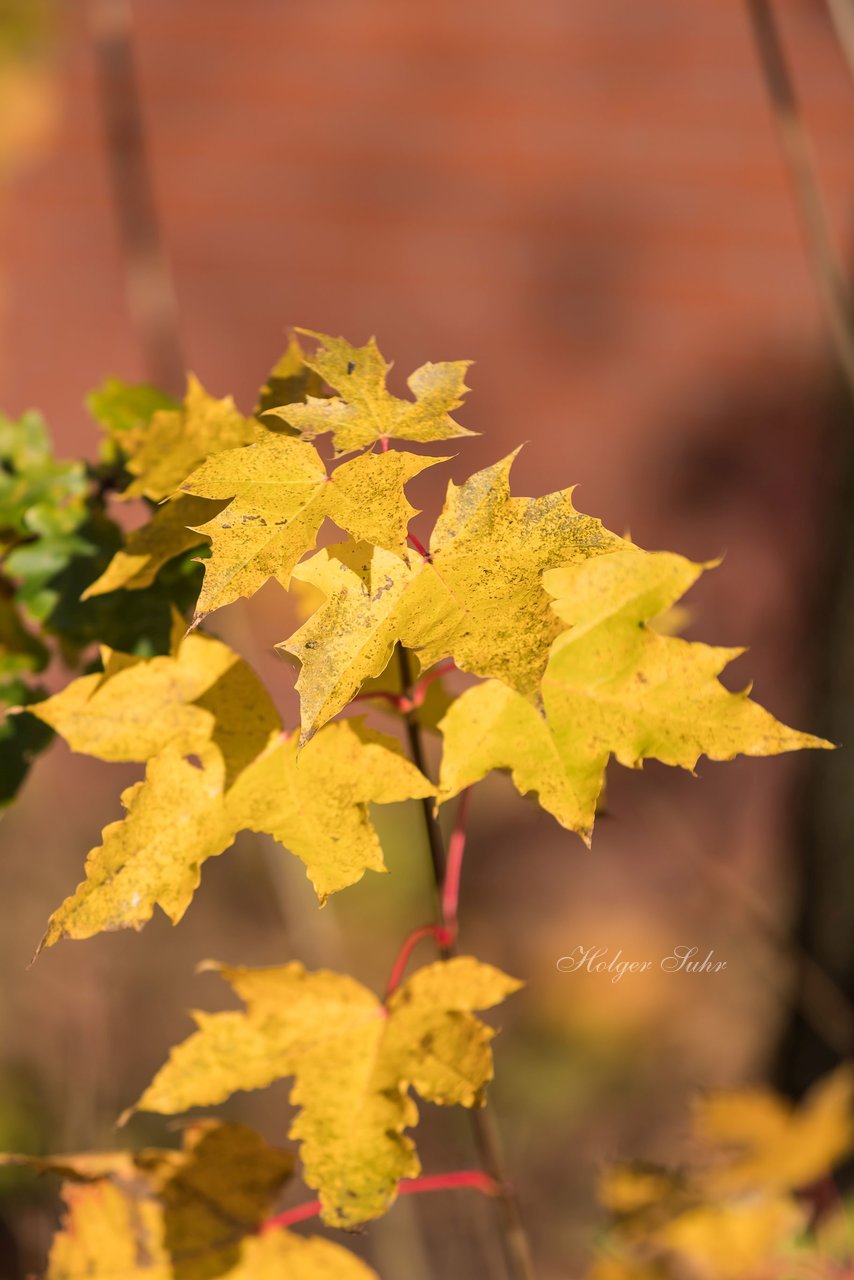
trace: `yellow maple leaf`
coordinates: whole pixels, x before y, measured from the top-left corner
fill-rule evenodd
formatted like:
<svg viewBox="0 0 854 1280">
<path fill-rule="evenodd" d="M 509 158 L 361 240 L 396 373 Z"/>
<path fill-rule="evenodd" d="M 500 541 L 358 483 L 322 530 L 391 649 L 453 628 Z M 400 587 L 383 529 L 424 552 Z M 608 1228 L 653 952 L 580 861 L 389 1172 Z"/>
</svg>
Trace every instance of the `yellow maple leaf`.
<svg viewBox="0 0 854 1280">
<path fill-rule="evenodd" d="M 303 861 L 321 905 L 329 895 L 357 882 L 367 870 L 385 872 L 381 845 L 369 813 L 369 803 L 390 803 L 433 795 L 436 789 L 402 753 L 396 740 L 367 729 L 359 720 L 350 720 L 327 726 L 298 757 L 296 736 L 274 735 L 266 749 L 243 769 L 232 786 L 225 791 L 223 767 L 214 761 L 199 768 L 184 759 L 176 745 L 167 746 L 149 762 L 145 778 L 124 791 L 125 818 L 104 828 L 101 844 L 87 855 L 84 880 L 52 915 L 39 951 L 65 938 L 83 939 L 104 931 L 145 925 L 158 905 L 174 924 L 183 917 L 199 884 L 203 862 L 228 850 L 240 829 L 269 834 Z"/>
<path fill-rule="evenodd" d="M 195 616 L 196 622 L 214 610 L 255 592 L 272 576 L 287 587 L 293 567 L 303 555 L 314 547 L 317 533 L 327 517 L 348 533 L 401 555 L 405 548 L 408 522 L 416 512 L 403 495 L 404 485 L 422 470 L 446 459 L 422 457 L 398 451 L 362 455 L 328 472 L 316 449 L 309 443 L 282 437 L 260 444 L 216 453 L 191 474 L 181 487 L 188 493 L 228 503 L 197 531 L 211 539 L 212 547 Z"/>
<path fill-rule="evenodd" d="M 789 1196 L 775 1196 L 699 1205 L 677 1216 L 654 1233 L 654 1241 L 666 1251 L 675 1253 L 690 1264 L 690 1274 L 700 1280 L 743 1280 L 764 1263 L 761 1274 L 767 1275 L 766 1267 L 771 1260 L 788 1251 L 794 1239 L 806 1226 L 807 1212 Z"/>
<path fill-rule="evenodd" d="M 146 761 L 169 745 L 181 753 L 223 762 L 228 783 L 266 747 L 271 735 L 282 729 L 280 719 L 263 685 L 248 665 L 222 641 L 196 633 L 183 636 L 183 621 L 176 617 L 172 654 L 147 659 L 106 651 L 105 672 L 79 677 L 53 697 L 27 707 L 27 712 L 40 718 L 65 738 L 73 750 L 110 761 Z"/>
<path fill-rule="evenodd" d="M 279 739 L 241 774 L 227 796 L 227 810 L 237 827 L 270 834 L 304 862 L 308 876 L 322 904 L 330 894 L 356 883 L 367 870 L 386 871 L 381 846 L 369 814 L 368 803 L 388 804 L 435 795 L 435 787 L 402 753 L 397 740 L 367 728 L 359 717 L 328 725 L 298 754 L 298 734 Z"/>
<path fill-rule="evenodd" d="M 715 648 L 660 634 L 646 623 L 665 612 L 695 581 L 704 568 L 670 553 L 649 553 L 630 547 L 543 574 L 544 587 L 555 597 L 554 611 L 568 629 L 554 640 L 542 683 L 543 714 L 507 687 L 494 681 L 467 690 L 452 706 L 441 725 L 445 741 L 438 798 L 442 803 L 496 768 L 508 768 L 519 792 L 537 791 L 541 805 L 589 842 L 606 766 L 612 754 L 623 766 L 638 768 L 647 757 L 692 771 L 701 753 L 714 760 L 730 759 L 737 754 L 766 755 L 808 747 L 830 747 L 824 740 L 787 728 L 744 693 L 730 693 L 716 677 L 742 650 Z"/>
<path fill-rule="evenodd" d="M 277 648 L 296 656 L 303 665 L 299 681 L 304 739 L 344 707 L 365 681 L 385 670 L 397 640 L 416 654 L 423 669 L 449 656 L 465 671 L 499 678 L 529 697 L 536 698 L 550 645 L 562 627 L 539 580 L 544 569 L 609 552 L 622 543 L 595 519 L 576 512 L 568 489 L 539 498 L 511 497 L 508 477 L 515 453 L 457 485 L 450 483 L 445 504 L 430 541 L 430 561 L 409 551 L 402 559 L 367 543 L 348 543 L 326 548 L 299 566 L 294 576 L 322 590 L 328 601 L 295 633 Z"/>
<path fill-rule="evenodd" d="M 436 441 L 475 434 L 457 424 L 449 414 L 461 404 L 466 391 L 465 376 L 471 361 L 427 363 L 411 374 L 406 383 L 416 399 L 409 401 L 393 396 L 386 388 L 387 373 L 391 367 L 381 355 L 373 338 L 364 347 L 356 347 L 342 339 L 303 329 L 296 330 L 320 341 L 319 349 L 305 362 L 339 394 L 327 400 L 308 395 L 305 403 L 271 408 L 264 417 L 277 416 L 298 429 L 305 440 L 332 431 L 337 455 L 360 449 L 382 439 L 394 438 L 422 442 Z"/>
<path fill-rule="evenodd" d="M 854 1066 L 846 1064 L 817 1082 L 798 1106 L 767 1089 L 751 1089 L 712 1094 L 696 1103 L 695 1126 L 699 1138 L 729 1153 L 707 1173 L 707 1182 L 718 1194 L 759 1187 L 777 1190 L 799 1190 L 820 1178 L 854 1150 Z"/>
<path fill-rule="evenodd" d="M 255 418 L 246 418 L 239 412 L 231 395 L 218 400 L 208 394 L 195 376 L 190 374 L 182 408 L 177 410 L 160 410 L 155 413 L 146 429 L 135 438 L 135 450 L 126 462 L 127 471 L 135 478 L 124 492 L 124 498 L 143 497 L 158 501 L 173 495 L 184 479 L 207 457 L 218 452 L 251 443 L 270 435 Z"/>
<path fill-rule="evenodd" d="M 374 1273 L 345 1249 L 317 1237 L 300 1237 L 284 1231 L 256 1234 L 293 1170 L 292 1155 L 269 1146 L 245 1126 L 212 1122 L 195 1123 L 183 1132 L 183 1150 L 144 1149 L 140 1151 L 33 1159 L 12 1156 L 9 1161 L 60 1174 L 66 1180 L 62 1192 L 65 1208 L 64 1220 L 52 1243 L 46 1280 L 118 1280 L 251 1280 L 273 1280 L 285 1275 L 291 1280 L 377 1280 Z"/>
<path fill-rule="evenodd" d="M 182 494 L 159 506 L 146 524 L 128 534 L 123 548 L 116 553 L 100 577 L 82 593 L 83 600 L 119 589 L 138 590 L 151 585 L 163 565 L 183 552 L 208 542 L 207 536 L 192 526 L 201 525 L 213 517 L 225 504 Z"/>
<path fill-rule="evenodd" d="M 413 1142 L 404 1134 L 419 1118 L 409 1089 L 435 1104 L 481 1105 L 485 1086 L 492 1076 L 491 1029 L 472 1013 L 496 1004 L 521 986 L 516 980 L 467 956 L 421 968 L 383 1003 L 352 978 L 327 971 L 307 973 L 299 963 L 269 969 L 232 969 L 214 965 L 247 1005 L 245 1011 L 194 1015 L 198 1030 L 176 1049 L 134 1108 L 170 1114 L 223 1101 L 237 1090 L 263 1088 L 282 1077 L 295 1076 L 291 1099 L 300 1109 L 290 1133 L 300 1140 L 305 1182 L 318 1190 L 326 1222 L 348 1227 L 382 1214 L 393 1200 L 400 1178 L 417 1176 L 420 1166 Z"/>
</svg>

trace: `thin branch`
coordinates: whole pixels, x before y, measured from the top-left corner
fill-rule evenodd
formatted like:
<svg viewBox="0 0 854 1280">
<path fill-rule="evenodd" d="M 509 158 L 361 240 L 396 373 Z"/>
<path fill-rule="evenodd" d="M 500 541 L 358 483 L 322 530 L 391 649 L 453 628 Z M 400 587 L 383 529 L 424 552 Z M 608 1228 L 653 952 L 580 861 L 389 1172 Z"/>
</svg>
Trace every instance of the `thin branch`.
<svg viewBox="0 0 854 1280">
<path fill-rule="evenodd" d="M 114 207 L 123 249 L 128 304 L 142 350 L 147 379 L 168 391 L 181 394 L 184 384 L 184 364 L 179 333 L 177 304 L 159 222 L 147 149 L 141 103 L 133 57 L 129 0 L 89 0 L 88 6 L 98 93 Z"/>
<path fill-rule="evenodd" d="M 834 351 L 851 395 L 854 400 L 854 312 L 845 269 L 833 239 L 808 134 L 802 120 L 793 81 L 770 0 L 746 0 L 753 35 L 789 176 L 815 284 L 823 307 Z"/>
<path fill-rule="evenodd" d="M 426 1175 L 413 1179 L 403 1179 L 398 1184 L 397 1193 L 401 1196 L 465 1188 L 477 1190 L 487 1196 L 496 1196 L 501 1193 L 494 1181 L 480 1170 L 458 1170 L 440 1174 Z M 263 1233 L 277 1229 L 286 1229 L 293 1225 L 319 1216 L 322 1208 L 320 1200 L 314 1200 L 285 1211 L 263 1222 L 259 1230 Z"/>
<path fill-rule="evenodd" d="M 518 1198 L 505 1173 L 499 1134 L 490 1108 L 473 1108 L 469 1114 L 482 1167 L 499 1189 L 497 1196 L 502 1215 L 503 1237 L 508 1273 L 513 1280 L 534 1280 L 534 1271 Z M 443 925 L 442 897 L 446 876 L 446 861 L 443 836 L 431 801 L 427 799 L 421 802 L 431 857 L 437 901 L 437 924 Z M 425 772 L 425 761 L 420 726 L 410 715 L 407 719 L 407 732 L 413 761 L 421 772 Z M 412 688 L 412 678 L 407 651 L 400 645 L 399 657 L 403 690 Z M 456 953 L 455 943 L 449 942 L 440 946 L 440 955 L 447 959 Z"/>
<path fill-rule="evenodd" d="M 386 701 L 398 712 L 405 715 L 419 708 L 425 701 L 429 687 L 436 680 L 455 669 L 453 660 L 439 664 L 423 676 L 413 687 L 410 694 L 397 694 L 384 690 L 366 691 L 355 695 L 351 702 L 378 700 Z"/>
<path fill-rule="evenodd" d="M 785 927 L 781 926 L 762 894 L 753 888 L 725 861 L 710 855 L 690 824 L 682 821 L 671 805 L 655 803 L 651 806 L 656 820 L 672 830 L 674 842 L 692 858 L 708 884 L 722 888 L 728 897 L 728 905 L 765 939 L 782 959 L 790 959 L 798 969 L 798 980 L 793 991 L 778 978 L 776 965 L 763 976 L 784 1006 L 796 1008 L 813 1031 L 843 1060 L 854 1054 L 854 1009 L 844 992 L 831 976 Z"/>
<path fill-rule="evenodd" d="M 458 930 L 458 909 L 461 874 L 466 842 L 468 813 L 472 788 L 467 788 L 462 793 L 459 800 L 454 826 L 448 846 L 446 873 L 442 891 L 442 913 L 445 932 L 455 941 Z"/>
<path fill-rule="evenodd" d="M 850 0 L 828 0 L 828 6 L 837 37 L 851 72 L 854 76 L 854 3 Z"/>
<path fill-rule="evenodd" d="M 402 981 L 408 962 L 413 952 L 419 943 L 426 938 L 433 937 L 440 948 L 449 945 L 453 940 L 453 936 L 441 925 L 432 924 L 418 927 L 408 935 L 400 949 L 391 970 L 385 994 L 386 1000 L 395 991 Z"/>
<path fill-rule="evenodd" d="M 432 559 L 430 553 L 415 535 L 409 532 L 407 536 L 414 549 L 421 555 L 424 560 L 429 562 Z"/>
</svg>

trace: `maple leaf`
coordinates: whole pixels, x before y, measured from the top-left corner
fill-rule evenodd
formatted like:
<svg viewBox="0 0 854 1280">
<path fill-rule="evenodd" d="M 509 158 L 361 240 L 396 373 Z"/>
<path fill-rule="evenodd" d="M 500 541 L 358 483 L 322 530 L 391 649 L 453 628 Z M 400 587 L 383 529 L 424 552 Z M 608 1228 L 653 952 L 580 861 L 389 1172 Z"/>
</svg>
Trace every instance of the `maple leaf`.
<svg viewBox="0 0 854 1280">
<path fill-rule="evenodd" d="M 695 581 L 704 568 L 670 553 L 650 553 L 627 547 L 612 554 L 544 573 L 543 584 L 556 598 L 553 610 L 568 628 L 554 640 L 542 684 L 543 714 L 512 690 L 494 680 L 466 691 L 453 705 L 440 726 L 445 737 L 438 801 L 444 802 L 494 769 L 508 768 L 519 792 L 537 791 L 541 805 L 588 842 L 609 756 L 628 767 L 638 768 L 647 757 L 692 770 L 701 754 L 720 761 L 739 754 L 767 755 L 808 747 L 830 747 L 830 743 L 784 726 L 744 693 L 731 693 L 716 679 L 724 667 L 743 650 L 716 648 L 659 634 L 646 623 L 668 609 Z"/>
<path fill-rule="evenodd" d="M 124 498 L 143 497 L 159 501 L 172 495 L 191 471 L 212 454 L 252 442 L 268 434 L 255 418 L 246 418 L 239 412 L 231 396 L 218 400 L 207 393 L 197 378 L 190 374 L 182 409 L 156 411 L 145 430 L 135 437 L 136 447 L 127 460 L 127 469 L 134 478 L 124 493 Z"/>
<path fill-rule="evenodd" d="M 348 720 L 326 727 L 298 757 L 296 736 L 277 735 L 226 791 L 222 763 L 208 762 L 201 769 L 184 759 L 176 745 L 164 747 L 148 764 L 145 779 L 126 789 L 121 798 L 128 815 L 104 829 L 101 844 L 86 857 L 86 878 L 52 916 L 38 952 L 66 937 L 80 939 L 124 927 L 142 928 L 158 905 L 175 924 L 183 917 L 200 882 L 201 863 L 228 850 L 240 829 L 268 834 L 302 860 L 321 905 L 329 895 L 359 881 L 367 870 L 385 872 L 381 845 L 370 816 L 369 803 L 385 804 L 433 795 L 436 789 L 402 753 L 396 740 L 366 728 L 359 720 Z"/>
<path fill-rule="evenodd" d="M 410 375 L 406 383 L 415 397 L 414 401 L 398 399 L 387 390 L 386 379 L 391 365 L 384 360 L 373 338 L 363 347 L 356 347 L 342 339 L 299 328 L 298 332 L 317 339 L 321 346 L 305 362 L 339 394 L 327 400 L 308 395 L 305 403 L 270 409 L 265 416 L 275 415 L 299 430 L 304 438 L 311 439 L 326 432 L 332 432 L 337 455 L 360 449 L 382 439 L 394 438 L 422 442 L 436 441 L 475 434 L 457 424 L 449 414 L 461 404 L 467 388 L 464 380 L 470 361 L 426 363 Z"/>
<path fill-rule="evenodd" d="M 381 846 L 369 815 L 368 803 L 386 804 L 434 796 L 436 787 L 402 754 L 398 740 L 367 728 L 359 717 L 328 725 L 298 754 L 298 734 L 279 739 L 239 777 L 227 796 L 227 810 L 239 827 L 270 835 L 302 860 L 321 904 L 329 895 L 357 882 L 367 870 L 385 872 Z"/>
<path fill-rule="evenodd" d="M 385 670 L 397 640 L 416 654 L 423 669 L 449 656 L 465 671 L 484 676 L 496 676 L 528 697 L 536 698 L 551 643 L 563 628 L 539 579 L 546 568 L 599 555 L 624 544 L 597 521 L 574 510 L 569 489 L 538 498 L 511 498 L 508 477 L 515 453 L 457 485 L 450 483 L 445 505 L 430 540 L 430 561 L 409 552 L 402 558 L 365 543 L 348 543 L 326 548 L 299 566 L 294 576 L 319 588 L 328 600 L 294 635 L 276 647 L 297 657 L 303 665 L 299 681 L 304 739 L 344 707 L 366 680 Z"/>
<path fill-rule="evenodd" d="M 326 517 L 357 538 L 374 543 L 400 555 L 405 549 L 408 522 L 416 512 L 404 497 L 403 486 L 422 470 L 446 459 L 420 457 L 399 451 L 362 455 L 328 472 L 314 446 L 282 436 L 251 447 L 228 450 L 208 459 L 181 486 L 187 492 L 206 499 L 227 500 L 227 505 L 198 530 L 211 538 L 212 549 L 196 611 L 197 621 L 210 612 L 258 590 L 272 576 L 287 587 L 293 566 L 314 545 L 317 534 Z"/>
<path fill-rule="evenodd" d="M 199 769 L 183 759 L 179 751 L 169 747 L 149 761 L 144 781 L 139 781 L 124 791 L 120 800 L 128 815 L 104 828 L 101 844 L 86 857 L 85 879 L 52 915 L 37 953 L 66 937 L 80 939 L 102 932 L 128 927 L 140 928 L 150 919 L 157 904 L 175 924 L 182 918 L 200 881 L 200 863 L 228 849 L 237 832 L 225 809 L 221 771 L 215 768 Z"/>
<path fill-rule="evenodd" d="M 72 749 L 108 761 L 146 761 L 166 747 L 224 763 L 228 783 L 260 753 L 282 725 L 267 692 L 250 667 L 222 641 L 196 633 L 183 635 L 185 623 L 175 616 L 172 654 L 147 659 L 105 650 L 104 672 L 77 678 L 57 694 L 26 709 L 64 737 Z"/>
<path fill-rule="evenodd" d="M 185 551 L 206 543 L 208 538 L 191 526 L 200 525 L 211 519 L 224 504 L 182 494 L 160 505 L 155 511 L 150 521 L 128 535 L 123 548 L 116 553 L 103 573 L 81 595 L 82 600 L 120 589 L 139 590 L 151 584 L 162 566 Z"/>
<path fill-rule="evenodd" d="M 708 1173 L 707 1180 L 716 1194 L 736 1192 L 760 1186 L 774 1190 L 801 1190 L 820 1178 L 854 1150 L 854 1066 L 846 1064 L 818 1081 L 797 1106 L 766 1088 L 714 1093 L 698 1101 L 695 1108 L 695 1131 L 700 1139 L 730 1152 L 728 1158 Z"/>
<path fill-rule="evenodd" d="M 417 1176 L 420 1166 L 413 1142 L 403 1131 L 415 1125 L 418 1117 L 410 1088 L 426 1100 L 443 1105 L 480 1106 L 485 1086 L 492 1076 L 491 1029 L 472 1013 L 496 1004 L 521 986 L 514 978 L 466 956 L 421 968 L 382 1004 L 375 995 L 352 978 L 327 971 L 308 972 L 298 963 L 258 970 L 214 966 L 245 1002 L 246 1011 L 195 1015 L 198 1030 L 176 1049 L 134 1108 L 170 1114 L 223 1101 L 237 1090 L 263 1088 L 282 1077 L 295 1076 L 291 1099 L 300 1109 L 290 1133 L 301 1142 L 304 1181 L 318 1190 L 326 1222 L 348 1227 L 382 1214 L 393 1200 L 400 1178 Z"/>
<path fill-rule="evenodd" d="M 755 1273 L 754 1269 L 776 1256 L 789 1253 L 792 1242 L 807 1225 L 806 1209 L 787 1196 L 774 1196 L 752 1201 L 703 1204 L 686 1211 L 652 1233 L 655 1243 L 669 1252 L 675 1252 L 690 1268 L 690 1273 L 700 1280 L 741 1280 Z"/>
<path fill-rule="evenodd" d="M 4 1163 L 26 1164 L 39 1171 L 59 1174 L 63 1179 L 64 1219 L 51 1245 L 46 1280 L 77 1280 L 84 1275 L 96 1280 L 217 1280 L 275 1280 L 286 1275 L 291 1280 L 376 1280 L 376 1274 L 347 1251 L 318 1237 L 303 1237 L 280 1231 L 256 1234 L 293 1170 L 291 1154 L 269 1147 L 257 1134 L 241 1125 L 200 1122 L 184 1130 L 182 1151 L 146 1149 L 140 1151 L 77 1155 L 48 1158 L 6 1157 Z"/>
</svg>

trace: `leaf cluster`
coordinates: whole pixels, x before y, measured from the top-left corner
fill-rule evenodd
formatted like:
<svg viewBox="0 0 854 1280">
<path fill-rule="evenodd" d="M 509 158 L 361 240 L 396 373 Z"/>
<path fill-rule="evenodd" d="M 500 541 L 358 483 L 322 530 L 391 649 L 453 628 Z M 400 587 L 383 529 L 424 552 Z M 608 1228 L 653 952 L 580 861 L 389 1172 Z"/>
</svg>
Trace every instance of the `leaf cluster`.
<svg viewBox="0 0 854 1280">
<path fill-rule="evenodd" d="M 302 860 L 320 902 L 385 865 L 370 806 L 416 800 L 443 805 L 496 769 L 589 844 L 608 760 L 636 769 L 648 757 L 693 771 L 702 754 L 716 761 L 830 744 L 782 725 L 747 695 L 728 691 L 717 677 L 739 651 L 689 642 L 657 625 L 706 568 L 668 552 L 644 552 L 574 507 L 570 488 L 531 499 L 511 492 L 512 453 L 457 484 L 452 481 L 426 547 L 413 536 L 407 487 L 421 472 L 449 461 L 423 449 L 473 434 L 457 422 L 469 361 L 427 363 L 410 375 L 403 399 L 388 389 L 389 366 L 376 346 L 310 333 L 317 348 L 307 355 L 294 337 L 245 416 L 230 397 L 216 399 L 191 375 L 181 403 L 151 388 L 108 382 L 88 400 L 105 433 L 97 465 L 59 462 L 36 415 L 0 427 L 0 673 L 18 710 L 0 727 L 0 749 L 24 760 L 53 733 L 96 759 L 144 764 L 144 775 L 121 795 L 125 816 L 109 824 L 86 860 L 84 879 L 51 916 L 42 945 L 147 923 L 158 906 L 176 924 L 190 905 L 205 861 L 228 850 L 241 830 L 264 833 Z M 136 1106 L 171 1115 L 290 1077 L 304 1180 L 318 1191 L 325 1221 L 349 1228 L 383 1213 L 421 1165 L 410 1132 L 419 1118 L 414 1096 L 438 1105 L 482 1106 L 492 1073 L 491 1028 L 475 1015 L 517 990 L 517 981 L 470 957 L 444 956 L 380 998 L 350 977 L 291 964 L 265 970 L 219 969 L 245 1006 L 240 1012 L 195 1015 L 197 1029 L 171 1056 Z M 67 1165 L 69 1228 L 57 1238 L 49 1275 L 100 1274 L 96 1243 L 103 1232 L 115 1267 L 131 1267 L 128 1234 L 145 1241 L 146 1273 L 195 1280 L 191 1264 L 170 1253 L 173 1173 L 183 1187 L 207 1145 L 245 1140 L 218 1128 L 194 1131 L 182 1154 L 145 1153 Z M 242 657 L 206 630 L 211 616 L 272 581 L 298 594 L 302 623 L 276 647 L 299 666 L 300 723 L 284 726 L 271 696 Z M 235 1244 L 224 1275 L 365 1276 L 362 1265 L 282 1235 Z M 436 783 L 405 756 L 400 742 L 347 713 L 356 699 L 440 734 L 443 754 Z M 52 696 L 30 681 L 55 655 L 75 676 Z M 128 533 L 117 509 L 132 501 L 146 518 Z M 327 520 L 343 535 L 317 547 Z M 187 1230 L 205 1235 L 194 1207 Z M 12 764 L 10 793 L 25 770 Z"/>
</svg>

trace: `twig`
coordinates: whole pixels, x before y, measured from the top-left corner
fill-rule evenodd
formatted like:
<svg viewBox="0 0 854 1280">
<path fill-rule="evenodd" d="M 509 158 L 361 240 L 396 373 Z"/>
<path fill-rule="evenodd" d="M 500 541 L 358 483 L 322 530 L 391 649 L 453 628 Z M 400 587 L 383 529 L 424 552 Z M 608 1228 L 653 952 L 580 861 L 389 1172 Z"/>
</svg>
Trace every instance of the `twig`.
<svg viewBox="0 0 854 1280">
<path fill-rule="evenodd" d="M 654 804 L 651 808 L 658 820 L 668 825 L 675 834 L 677 843 L 692 857 L 709 884 L 717 883 L 728 894 L 729 902 L 753 928 L 757 930 L 781 957 L 791 959 L 797 967 L 799 980 L 793 992 L 787 989 L 770 974 L 766 974 L 766 980 L 784 1004 L 796 1008 L 813 1031 L 842 1059 L 849 1058 L 854 1050 L 854 1009 L 843 991 L 830 975 L 775 918 L 763 895 L 753 889 L 725 862 L 709 854 L 689 825 L 680 821 L 671 806 Z"/>
<path fill-rule="evenodd" d="M 836 34 L 852 75 L 854 75 L 854 5 L 851 0 L 828 0 L 828 6 Z"/>
<path fill-rule="evenodd" d="M 431 1175 L 424 1175 L 414 1179 L 403 1179 L 398 1184 L 397 1193 L 401 1196 L 465 1188 L 475 1189 L 488 1196 L 499 1196 L 500 1191 L 495 1182 L 481 1170 L 461 1170 Z M 286 1229 L 293 1225 L 319 1216 L 322 1206 L 318 1199 L 294 1207 L 264 1221 L 260 1228 L 261 1234 L 276 1229 Z"/>
<path fill-rule="evenodd" d="M 460 796 L 454 826 L 448 846 L 446 872 L 442 892 L 442 913 L 445 932 L 455 941 L 458 930 L 458 909 L 461 874 L 466 842 L 468 812 L 471 794 L 471 788 L 466 788 Z"/>
<path fill-rule="evenodd" d="M 431 561 L 431 557 L 430 553 L 416 536 L 410 532 L 407 536 L 409 541 L 413 547 L 422 557 L 427 562 Z"/>
<path fill-rule="evenodd" d="M 849 392 L 854 400 L 854 311 L 845 270 L 833 240 L 825 205 L 817 175 L 809 138 L 800 114 L 795 88 L 770 0 L 745 0 L 757 51 L 788 171 L 816 287 L 823 307 L 835 354 L 845 378 Z"/>
<path fill-rule="evenodd" d="M 123 249 L 128 303 L 141 346 L 147 377 L 158 386 L 175 394 L 184 391 L 184 364 L 179 333 L 177 304 L 157 213 L 132 50 L 130 10 L 128 0 L 90 0 L 88 5 L 98 92 L 115 213 Z"/>
<path fill-rule="evenodd" d="M 469 1114 L 482 1167 L 499 1189 L 497 1195 L 502 1214 L 503 1236 L 508 1272 L 513 1280 L 534 1280 L 534 1272 L 526 1233 L 517 1196 L 505 1173 L 499 1135 L 492 1111 L 487 1108 L 473 1108 Z M 437 903 L 438 925 L 443 926 L 442 898 L 446 875 L 446 860 L 443 837 L 431 800 L 424 799 L 422 806 L 433 868 Z M 421 772 L 425 772 L 425 761 L 420 727 L 411 714 L 406 720 L 408 738 L 413 761 Z M 401 645 L 398 649 L 403 690 L 412 688 L 412 676 L 407 652 Z M 442 958 L 448 958 L 456 953 L 455 941 L 439 945 Z"/>
<path fill-rule="evenodd" d="M 395 991 L 402 981 L 405 970 L 413 951 L 422 940 L 432 937 L 440 948 L 450 944 L 453 939 L 447 930 L 441 925 L 431 924 L 417 928 L 408 935 L 400 949 L 391 970 L 385 994 L 386 1000 Z"/>
</svg>

